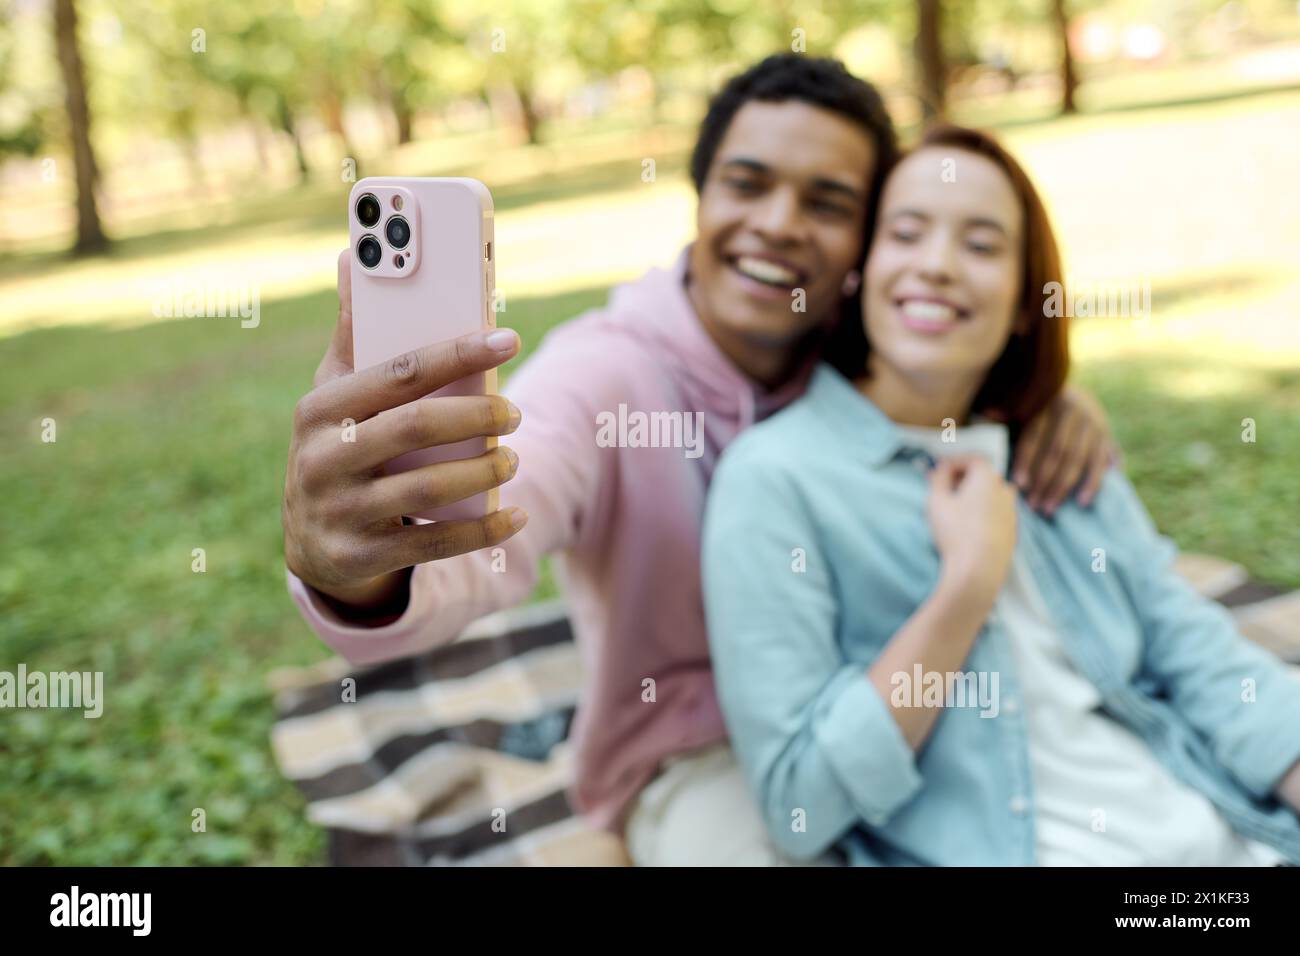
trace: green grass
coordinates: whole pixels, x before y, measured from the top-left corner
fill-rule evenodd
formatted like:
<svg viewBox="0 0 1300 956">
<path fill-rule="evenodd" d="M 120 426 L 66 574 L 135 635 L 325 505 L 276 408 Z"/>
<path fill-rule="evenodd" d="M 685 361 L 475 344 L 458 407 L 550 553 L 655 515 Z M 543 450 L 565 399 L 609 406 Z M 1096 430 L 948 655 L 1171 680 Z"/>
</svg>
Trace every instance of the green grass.
<svg viewBox="0 0 1300 956">
<path fill-rule="evenodd" d="M 320 863 L 324 836 L 305 820 L 303 801 L 273 766 L 268 737 L 274 715 L 264 676 L 273 667 L 310 663 L 329 653 L 298 616 L 284 589 L 279 506 L 292 408 L 305 389 L 334 322 L 331 255 L 341 234 L 338 190 L 318 187 L 265 197 L 265 202 L 200 211 L 188 224 L 140 225 L 98 272 L 40 249 L 0 265 L 0 611 L 0 669 L 104 671 L 107 706 L 99 721 L 68 711 L 5 711 L 0 720 L 0 864 Z M 1125 321 L 1095 320 L 1077 325 L 1075 375 L 1105 403 L 1127 456 L 1126 466 L 1159 524 L 1183 546 L 1239 560 L 1258 578 L 1300 588 L 1300 372 L 1300 285 L 1281 263 L 1300 261 L 1290 170 L 1300 95 L 1285 92 L 1243 101 L 1210 101 L 1160 110 L 1016 126 L 1010 137 L 1048 193 L 1072 260 L 1084 277 L 1155 273 L 1155 314 L 1146 333 Z M 517 259 L 543 255 L 565 292 L 511 294 L 505 319 L 532 349 L 548 327 L 604 300 L 609 279 L 584 273 L 572 216 L 608 200 L 636 214 L 663 207 L 662 196 L 638 183 L 640 152 L 631 144 L 626 157 L 577 158 L 566 168 L 496 188 L 502 279 L 508 282 L 511 229 L 523 216 L 552 205 L 553 244 L 521 238 Z M 122 324 L 149 319 L 138 292 L 100 290 L 97 281 L 175 273 L 179 254 L 218 262 L 258 240 L 275 249 L 278 230 L 313 241 L 322 265 L 301 291 L 263 299 L 261 326 L 243 330 L 236 319 L 204 319 Z M 1164 227 L 1189 211 L 1224 226 L 1234 239 L 1219 259 L 1206 259 L 1202 226 Z M 1090 178 L 1099 156 L 1125 156 L 1126 178 L 1099 189 Z M 1244 151 L 1260 158 L 1254 179 L 1220 187 L 1222 172 Z M 40 308 L 45 298 L 67 289 L 82 293 L 89 317 Z M 1127 201 L 1161 203 L 1140 216 L 1108 211 L 1102 199 L 1128 183 Z M 1180 135 L 1198 146 L 1178 153 L 1183 166 L 1164 165 L 1155 147 Z M 660 221 L 672 227 L 673 212 L 638 220 L 635 252 Z M 659 165 L 663 183 L 680 188 L 679 150 Z M 15 333 L 20 305 L 34 323 L 59 324 Z M 1240 421 L 1256 419 L 1258 442 L 1242 444 Z M 1180 265 L 1169 275 L 1149 264 L 1159 252 Z M 56 420 L 57 442 L 41 443 L 41 420 Z M 196 807 L 207 812 L 207 833 L 189 830 Z M 190 571 L 194 548 L 206 549 L 206 573 Z M 1238 210 L 1246 200 L 1273 216 Z"/>
<path fill-rule="evenodd" d="M 1258 579 L 1292 588 L 1300 587 L 1300 483 L 1300 369 L 1227 367 L 1236 373 L 1231 394 L 1180 396 L 1169 382 L 1183 373 L 1195 374 L 1205 363 L 1156 354 L 1087 364 L 1080 368 L 1076 380 L 1092 389 L 1108 408 L 1124 455 L 1124 467 L 1158 526 L 1186 550 L 1210 553 L 1242 563 Z M 1241 422 L 1248 417 L 1256 421 L 1256 442 L 1243 443 Z"/>
<path fill-rule="evenodd" d="M 102 718 L 90 721 L 69 710 L 5 711 L 0 743 L 0 864 L 312 863 L 321 860 L 322 835 L 305 821 L 303 802 L 275 768 L 267 745 L 273 710 L 263 677 L 273 667 L 319 660 L 328 653 L 297 616 L 285 592 L 278 507 L 292 409 L 307 385 L 333 320 L 334 296 L 320 293 L 265 306 L 260 327 L 242 330 L 236 320 L 193 319 L 112 332 L 96 328 L 39 330 L 0 341 L 0 395 L 5 554 L 0 587 L 0 669 L 103 671 L 107 701 Z M 558 297 L 511 302 L 507 316 L 530 349 L 551 321 L 601 302 L 604 290 L 594 289 Z M 207 810 L 207 833 L 189 832 L 194 808 Z M 57 441 L 41 443 L 41 420 L 55 419 Z M 206 572 L 191 571 L 193 548 L 206 550 Z"/>
</svg>

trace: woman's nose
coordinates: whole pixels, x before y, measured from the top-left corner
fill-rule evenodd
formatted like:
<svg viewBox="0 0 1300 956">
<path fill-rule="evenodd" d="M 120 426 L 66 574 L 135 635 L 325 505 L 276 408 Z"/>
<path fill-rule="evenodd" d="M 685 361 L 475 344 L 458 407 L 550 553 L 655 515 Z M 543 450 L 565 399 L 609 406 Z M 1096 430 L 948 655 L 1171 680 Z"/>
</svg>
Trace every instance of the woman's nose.
<svg viewBox="0 0 1300 956">
<path fill-rule="evenodd" d="M 924 278 L 937 283 L 950 282 L 955 272 L 955 252 L 951 238 L 945 235 L 942 230 L 934 230 L 926 239 L 919 250 L 918 271 Z"/>
</svg>

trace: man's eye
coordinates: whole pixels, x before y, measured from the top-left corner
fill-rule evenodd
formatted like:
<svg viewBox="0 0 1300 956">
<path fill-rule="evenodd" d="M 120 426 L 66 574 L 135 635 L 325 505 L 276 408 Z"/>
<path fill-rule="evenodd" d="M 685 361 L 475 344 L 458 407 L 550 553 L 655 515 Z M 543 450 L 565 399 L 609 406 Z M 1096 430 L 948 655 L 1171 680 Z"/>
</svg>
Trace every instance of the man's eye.
<svg viewBox="0 0 1300 956">
<path fill-rule="evenodd" d="M 731 188 L 740 193 L 750 195 L 757 193 L 761 189 L 760 185 L 757 181 L 744 179 L 731 179 L 726 182 Z"/>
<path fill-rule="evenodd" d="M 812 200 L 811 207 L 817 212 L 835 216 L 846 216 L 851 215 L 851 210 L 847 209 L 841 204 L 826 200 Z"/>
</svg>

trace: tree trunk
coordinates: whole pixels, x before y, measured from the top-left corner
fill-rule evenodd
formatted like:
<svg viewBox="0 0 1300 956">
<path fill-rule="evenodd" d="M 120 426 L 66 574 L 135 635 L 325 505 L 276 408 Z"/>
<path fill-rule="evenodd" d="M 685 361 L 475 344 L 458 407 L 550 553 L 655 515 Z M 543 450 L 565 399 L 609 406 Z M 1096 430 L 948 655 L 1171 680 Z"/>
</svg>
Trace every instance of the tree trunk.
<svg viewBox="0 0 1300 956">
<path fill-rule="evenodd" d="M 201 148 L 194 114 L 187 108 L 178 111 L 171 120 L 172 139 L 175 141 L 187 168 L 191 182 L 191 192 L 199 200 L 213 192 L 208 180 L 208 176 L 201 159 Z"/>
<path fill-rule="evenodd" d="M 1075 98 L 1078 82 L 1069 42 L 1069 18 L 1065 9 L 1065 0 L 1053 0 L 1053 18 L 1058 33 L 1061 51 L 1061 68 L 1062 96 L 1061 113 L 1070 114 L 1077 112 Z"/>
<path fill-rule="evenodd" d="M 520 115 L 523 131 L 529 144 L 534 146 L 540 142 L 540 119 L 538 115 L 531 91 L 525 86 L 516 87 L 516 94 L 519 101 Z"/>
<path fill-rule="evenodd" d="M 348 135 L 343 118 L 343 104 L 338 95 L 331 88 L 323 94 L 320 100 L 320 105 L 327 128 L 338 137 L 343 147 L 344 157 L 351 159 L 359 164 L 360 158 L 353 144 Z"/>
<path fill-rule="evenodd" d="M 406 145 L 412 141 L 413 113 L 403 93 L 398 92 L 391 95 L 391 103 L 397 126 L 397 146 Z"/>
<path fill-rule="evenodd" d="M 916 56 L 920 71 L 923 117 L 927 122 L 944 117 L 946 108 L 946 68 L 942 43 L 941 14 L 941 0 L 917 0 L 917 21 Z"/>
<path fill-rule="evenodd" d="M 289 135 L 294 147 L 296 160 L 299 170 L 299 184 L 306 184 L 310 177 L 310 170 L 306 158 L 302 142 L 290 107 L 286 98 L 282 96 L 278 98 L 278 121 L 281 129 Z"/>
<path fill-rule="evenodd" d="M 185 161 L 188 168 L 194 196 L 199 200 L 212 195 L 214 191 L 211 187 L 201 159 L 201 151 L 197 135 L 192 128 L 188 128 L 180 137 L 180 147 L 185 157 Z"/>
<path fill-rule="evenodd" d="M 241 90 L 237 93 L 240 114 L 248 127 L 249 133 L 252 137 L 257 158 L 257 169 L 262 177 L 270 176 L 273 166 L 265 134 L 265 129 L 261 117 L 256 114 L 251 105 L 248 90 Z M 240 177 L 246 181 L 247 177 Z"/>
<path fill-rule="evenodd" d="M 57 54 L 64 83 L 66 104 L 77 187 L 77 237 L 73 251 L 76 256 L 106 249 L 108 241 L 103 231 L 96 203 L 95 188 L 99 175 L 90 137 L 90 120 L 83 65 L 77 42 L 77 18 L 73 0 L 54 0 L 54 25 Z"/>
<path fill-rule="evenodd" d="M 504 129 L 512 130 L 518 134 L 517 142 L 535 144 L 539 142 L 539 120 L 530 96 L 526 92 L 527 85 L 508 79 L 504 82 L 494 83 L 488 89 L 488 100 L 495 124 Z"/>
</svg>

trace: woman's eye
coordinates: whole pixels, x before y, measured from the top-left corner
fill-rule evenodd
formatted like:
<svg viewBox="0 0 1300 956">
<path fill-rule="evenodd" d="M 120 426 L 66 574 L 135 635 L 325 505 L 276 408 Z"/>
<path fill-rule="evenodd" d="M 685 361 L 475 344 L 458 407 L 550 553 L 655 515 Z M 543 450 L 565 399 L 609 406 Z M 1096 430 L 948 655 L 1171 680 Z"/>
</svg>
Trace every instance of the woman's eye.
<svg viewBox="0 0 1300 956">
<path fill-rule="evenodd" d="M 969 249 L 977 254 L 987 256 L 997 254 L 1000 250 L 998 246 L 992 244 L 976 242 L 970 242 L 967 244 Z"/>
<path fill-rule="evenodd" d="M 919 240 L 919 233 L 906 230 L 896 230 L 892 230 L 891 237 L 898 242 L 909 243 Z"/>
</svg>

